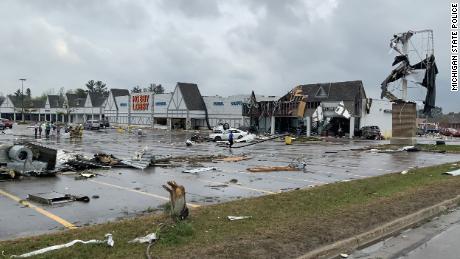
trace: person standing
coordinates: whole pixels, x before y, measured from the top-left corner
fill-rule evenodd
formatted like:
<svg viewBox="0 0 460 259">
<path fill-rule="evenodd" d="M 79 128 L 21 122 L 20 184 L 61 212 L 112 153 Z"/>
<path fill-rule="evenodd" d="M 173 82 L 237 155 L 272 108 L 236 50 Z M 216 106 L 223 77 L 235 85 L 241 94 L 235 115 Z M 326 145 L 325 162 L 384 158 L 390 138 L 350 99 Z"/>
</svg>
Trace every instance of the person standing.
<svg viewBox="0 0 460 259">
<path fill-rule="evenodd" d="M 39 136 L 41 137 L 43 129 L 43 125 L 41 122 L 38 126 Z"/>
<path fill-rule="evenodd" d="M 34 126 L 34 132 L 35 138 L 37 138 L 38 132 L 38 128 L 39 126 L 37 122 L 36 122 Z"/>
<path fill-rule="evenodd" d="M 45 126 L 45 130 L 46 138 L 49 138 L 50 136 L 51 126 L 49 122 L 47 122 Z"/>
<path fill-rule="evenodd" d="M 60 135 L 61 128 L 60 124 L 57 123 L 56 126 L 56 134 L 58 138 Z"/>
<path fill-rule="evenodd" d="M 230 129 L 230 131 L 228 139 L 229 143 L 229 147 L 231 148 L 234 143 L 234 138 L 233 133 Z"/>
</svg>

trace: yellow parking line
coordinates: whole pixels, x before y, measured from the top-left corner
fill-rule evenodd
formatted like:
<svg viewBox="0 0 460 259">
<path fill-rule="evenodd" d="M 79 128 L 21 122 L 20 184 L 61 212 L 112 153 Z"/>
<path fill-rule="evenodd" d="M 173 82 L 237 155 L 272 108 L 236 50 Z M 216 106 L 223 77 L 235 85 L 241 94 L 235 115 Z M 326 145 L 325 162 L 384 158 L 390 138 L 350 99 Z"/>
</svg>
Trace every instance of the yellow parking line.
<svg viewBox="0 0 460 259">
<path fill-rule="evenodd" d="M 228 185 L 230 186 L 242 189 L 254 191 L 265 193 L 272 194 L 276 194 L 276 192 L 269 191 L 265 190 L 257 189 L 248 187 L 240 186 L 242 185 L 233 184 Z M 198 179 L 200 181 L 213 184 L 220 184 L 218 185 L 228 184 L 226 183 L 211 181 L 204 180 Z"/>
<path fill-rule="evenodd" d="M 144 195 L 154 197 L 158 199 L 169 201 L 170 199 L 170 198 L 163 196 L 158 195 L 150 193 L 137 190 L 131 189 L 130 188 L 117 185 L 99 181 L 97 180 L 89 180 L 89 181 L 102 185 L 113 187 L 119 189 L 128 191 Z M 200 207 L 200 205 L 186 202 L 188 203 L 186 204 L 194 208 Z"/>
<path fill-rule="evenodd" d="M 76 226 L 69 222 L 54 214 L 26 201 L 21 199 L 18 197 L 4 191 L 0 189 L 0 194 L 17 202 L 23 205 L 33 209 L 39 213 L 59 223 L 65 227 L 69 229 L 73 229 L 77 228 Z"/>
</svg>

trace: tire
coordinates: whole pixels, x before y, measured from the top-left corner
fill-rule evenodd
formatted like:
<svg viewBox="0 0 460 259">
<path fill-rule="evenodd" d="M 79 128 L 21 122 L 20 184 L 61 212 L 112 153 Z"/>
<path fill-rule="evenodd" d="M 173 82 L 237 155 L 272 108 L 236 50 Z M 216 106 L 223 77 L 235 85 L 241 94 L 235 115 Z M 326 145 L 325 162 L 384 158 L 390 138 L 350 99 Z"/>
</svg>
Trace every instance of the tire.
<svg viewBox="0 0 460 259">
<path fill-rule="evenodd" d="M 214 139 L 214 141 L 221 141 L 222 139 L 220 136 L 216 136 Z"/>
</svg>

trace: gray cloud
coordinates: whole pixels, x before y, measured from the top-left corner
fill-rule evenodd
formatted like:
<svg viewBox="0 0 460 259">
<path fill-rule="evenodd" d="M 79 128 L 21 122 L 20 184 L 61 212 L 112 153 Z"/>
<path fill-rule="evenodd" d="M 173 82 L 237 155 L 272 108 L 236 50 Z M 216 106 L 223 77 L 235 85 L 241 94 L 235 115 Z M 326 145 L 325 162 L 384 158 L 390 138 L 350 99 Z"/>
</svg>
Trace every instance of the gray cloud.
<svg viewBox="0 0 460 259">
<path fill-rule="evenodd" d="M 252 89 L 261 94 L 280 95 L 299 84 L 307 83 L 363 79 L 368 96 L 379 97 L 379 84 L 390 72 L 393 55 L 388 55 L 388 43 L 393 33 L 428 28 L 434 29 L 436 53 L 440 73 L 438 77 L 438 104 L 450 111 L 458 110 L 458 94 L 449 92 L 449 4 L 436 1 L 411 1 L 305 0 L 280 1 L 276 0 L 234 0 L 166 1 L 130 0 L 66 1 L 52 0 L 22 1 L 6 0 L 0 2 L 0 75 L 1 93 L 12 93 L 19 85 L 18 77 L 28 77 L 27 83 L 37 95 L 46 90 L 63 86 L 68 89 L 83 86 L 88 79 L 104 80 L 112 87 L 131 87 L 135 85 L 144 86 L 152 82 L 161 83 L 171 90 L 176 81 L 191 81 L 199 83 L 203 95 L 249 93 Z M 424 89 L 411 89 L 411 96 L 416 100 L 424 99 Z"/>
</svg>

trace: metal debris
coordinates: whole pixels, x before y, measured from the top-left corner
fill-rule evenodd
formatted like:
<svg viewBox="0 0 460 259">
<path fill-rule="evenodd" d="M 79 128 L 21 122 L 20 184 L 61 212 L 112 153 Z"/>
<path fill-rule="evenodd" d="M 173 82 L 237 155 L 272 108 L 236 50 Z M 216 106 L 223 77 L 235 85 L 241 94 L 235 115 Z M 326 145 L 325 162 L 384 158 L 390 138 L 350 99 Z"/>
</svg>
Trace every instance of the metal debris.
<svg viewBox="0 0 460 259">
<path fill-rule="evenodd" d="M 28 199 L 35 202 L 50 205 L 71 202 L 75 201 L 88 202 L 91 200 L 88 196 L 79 196 L 68 194 L 63 194 L 55 192 L 51 192 L 49 193 L 28 194 Z"/>
</svg>

